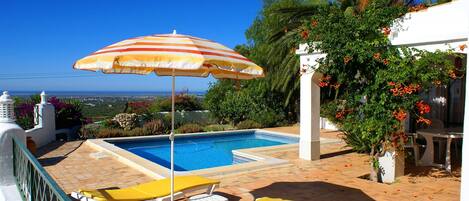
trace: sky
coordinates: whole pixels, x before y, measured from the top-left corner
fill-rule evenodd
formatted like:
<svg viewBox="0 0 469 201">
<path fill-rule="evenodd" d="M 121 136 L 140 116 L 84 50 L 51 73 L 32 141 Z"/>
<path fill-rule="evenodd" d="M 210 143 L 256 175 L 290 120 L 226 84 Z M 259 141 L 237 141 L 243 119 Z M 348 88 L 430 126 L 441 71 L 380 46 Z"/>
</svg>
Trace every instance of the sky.
<svg viewBox="0 0 469 201">
<path fill-rule="evenodd" d="M 246 42 L 245 31 L 251 24 L 262 7 L 262 0 L 126 0 L 47 0 L 35 1 L 10 0 L 0 2 L 0 90 L 23 91 L 170 91 L 171 79 L 167 77 L 159 77 L 152 74 L 144 76 L 138 75 L 105 75 L 99 72 L 86 72 L 72 69 L 73 62 L 101 48 L 119 41 L 134 37 L 154 34 L 171 33 L 175 28 L 179 34 L 185 34 L 213 40 L 231 48 L 235 46 Z M 200 78 L 178 77 L 176 83 L 177 90 L 202 91 L 207 89 L 210 82 L 214 82 L 215 78 Z"/>
</svg>

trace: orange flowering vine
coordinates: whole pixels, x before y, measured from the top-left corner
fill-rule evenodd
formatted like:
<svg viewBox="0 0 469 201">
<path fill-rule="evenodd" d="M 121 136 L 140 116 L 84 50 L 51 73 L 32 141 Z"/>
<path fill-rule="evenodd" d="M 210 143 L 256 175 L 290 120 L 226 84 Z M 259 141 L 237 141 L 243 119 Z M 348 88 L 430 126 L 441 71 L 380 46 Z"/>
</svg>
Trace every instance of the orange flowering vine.
<svg viewBox="0 0 469 201">
<path fill-rule="evenodd" d="M 427 119 L 421 116 L 419 116 L 419 120 L 418 118 L 417 123 L 423 123 L 427 125 L 431 125 L 431 123 L 432 123 L 430 119 Z"/>
<path fill-rule="evenodd" d="M 406 119 L 407 118 L 407 114 L 404 110 L 400 109 L 398 111 L 394 111 L 393 114 L 393 115 L 397 120 L 402 121 Z"/>
<path fill-rule="evenodd" d="M 442 83 L 442 81 L 440 80 L 437 80 L 433 81 L 433 84 L 437 86 L 441 85 Z"/>
<path fill-rule="evenodd" d="M 407 143 L 408 138 L 404 132 L 396 132 L 391 135 L 391 140 L 390 140 L 393 146 L 393 147 L 397 147 L 399 146 L 399 142 L 400 140 L 403 144 Z"/>
<path fill-rule="evenodd" d="M 386 59 L 382 59 L 384 60 L 382 61 L 384 65 L 388 65 L 389 63 L 390 62 Z"/>
<path fill-rule="evenodd" d="M 330 86 L 337 90 L 341 85 L 340 83 L 335 83 L 337 84 L 331 84 Z"/>
<path fill-rule="evenodd" d="M 416 103 L 416 105 L 418 110 L 419 116 L 417 120 L 417 123 L 422 123 L 427 125 L 431 125 L 431 123 L 432 123 L 430 119 L 427 119 L 422 116 L 423 115 L 430 112 L 431 108 L 429 104 L 426 103 L 421 100 Z"/>
<path fill-rule="evenodd" d="M 347 55 L 348 56 L 345 56 L 343 60 L 344 60 L 344 64 L 348 64 L 352 59 L 352 57 Z"/>
<path fill-rule="evenodd" d="M 351 111 L 349 110 L 343 110 L 336 112 L 336 116 L 335 114 L 336 119 L 342 120 L 343 119 L 344 119 L 347 114 L 351 113 Z"/>
<path fill-rule="evenodd" d="M 305 40 L 308 38 L 309 34 L 308 30 L 303 30 L 301 33 L 301 37 Z"/>
<path fill-rule="evenodd" d="M 374 59 L 379 60 L 381 59 L 381 54 L 378 52 L 373 54 Z"/>
<path fill-rule="evenodd" d="M 331 76 L 329 75 L 325 76 L 324 76 L 320 79 L 319 80 L 319 85 L 320 87 L 324 87 L 329 86 L 331 78 Z"/>
<path fill-rule="evenodd" d="M 450 70 L 449 69 L 448 74 L 451 79 L 456 79 L 457 77 L 456 72 L 454 70 Z"/>
<path fill-rule="evenodd" d="M 314 27 L 316 27 L 318 25 L 318 21 L 316 20 L 312 20 L 311 22 L 311 26 Z"/>
<path fill-rule="evenodd" d="M 420 5 L 413 6 L 408 9 L 410 13 L 411 12 L 417 11 L 424 10 L 427 8 L 425 4 L 418 4 Z"/>
<path fill-rule="evenodd" d="M 346 115 L 345 111 L 340 111 L 336 113 L 335 117 L 338 119 L 344 119 L 345 115 Z"/>
<path fill-rule="evenodd" d="M 382 28 L 382 33 L 386 36 L 387 36 L 391 33 L 391 29 L 389 27 L 386 27 Z"/>
<path fill-rule="evenodd" d="M 467 46 L 466 44 L 461 44 L 463 45 L 459 45 L 459 48 L 461 51 L 465 51 L 463 50 L 468 47 Z"/>
<path fill-rule="evenodd" d="M 406 85 L 400 83 L 396 83 L 392 81 L 387 83 L 389 84 L 388 85 L 392 87 L 389 91 L 393 93 L 393 96 L 403 96 L 407 94 L 410 94 L 408 95 L 418 92 L 421 88 L 422 87 L 418 84 L 410 84 L 406 86 Z"/>
<path fill-rule="evenodd" d="M 423 115 L 424 114 L 429 113 L 431 109 L 430 105 L 426 103 L 421 100 L 417 102 L 416 105 L 419 112 L 419 114 Z"/>
</svg>

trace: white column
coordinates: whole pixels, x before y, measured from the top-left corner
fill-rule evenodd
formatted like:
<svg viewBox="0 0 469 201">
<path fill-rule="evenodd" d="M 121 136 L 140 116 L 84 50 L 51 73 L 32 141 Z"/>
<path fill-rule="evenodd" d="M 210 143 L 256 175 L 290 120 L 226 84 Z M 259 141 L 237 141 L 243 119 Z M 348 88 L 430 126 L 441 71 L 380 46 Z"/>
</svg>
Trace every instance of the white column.
<svg viewBox="0 0 469 201">
<path fill-rule="evenodd" d="M 319 105 L 320 97 L 320 89 L 313 81 L 313 74 L 305 74 L 301 76 L 300 97 L 300 134 L 299 155 L 301 159 L 310 160 L 318 160 L 320 157 L 320 130 L 319 119 L 320 103 Z"/>
<path fill-rule="evenodd" d="M 469 200 L 469 83 L 467 79 L 469 75 L 467 68 L 466 70 L 466 76 L 465 97 L 464 122 L 463 129 L 464 133 L 463 140 L 462 154 L 461 175 L 461 189 L 460 200 Z M 466 47 L 465 54 L 466 52 L 466 69 L 469 65 L 469 51 Z M 465 0 L 466 4 L 463 6 L 469 11 L 469 1 Z M 467 34 L 466 32 L 467 38 L 466 45 L 469 46 L 469 30 Z M 466 12 L 466 18 L 469 19 L 469 12 Z M 461 24 L 461 26 L 465 26 L 469 27 L 469 24 Z"/>
<path fill-rule="evenodd" d="M 320 89 L 316 82 L 321 75 L 315 71 L 318 63 L 317 60 L 325 56 L 325 55 L 318 52 L 308 53 L 308 47 L 309 46 L 302 44 L 297 52 L 300 56 L 300 71 L 302 75 L 300 79 L 300 131 L 299 154 L 299 158 L 306 160 L 318 160 L 320 157 Z"/>
</svg>

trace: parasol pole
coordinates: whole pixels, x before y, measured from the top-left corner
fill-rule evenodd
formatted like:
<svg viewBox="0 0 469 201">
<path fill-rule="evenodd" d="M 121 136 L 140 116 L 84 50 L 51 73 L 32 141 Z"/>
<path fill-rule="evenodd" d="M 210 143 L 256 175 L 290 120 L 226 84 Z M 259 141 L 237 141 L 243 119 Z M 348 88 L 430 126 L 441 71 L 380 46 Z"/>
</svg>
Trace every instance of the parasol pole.
<svg viewBox="0 0 469 201">
<path fill-rule="evenodd" d="M 171 181 L 170 185 L 171 201 L 174 201 L 174 136 L 175 112 L 175 68 L 172 68 L 172 85 L 171 104 L 171 132 L 169 138 L 171 142 L 170 149 L 170 167 L 171 170 L 170 175 L 170 181 Z M 173 30 L 173 35 L 176 35 L 176 30 Z"/>
<path fill-rule="evenodd" d="M 172 99 L 171 97 L 172 101 L 171 120 L 171 129 L 170 138 L 169 136 L 171 143 L 171 157 L 170 161 L 171 165 L 171 171 L 170 175 L 171 183 L 171 201 L 174 201 L 174 134 L 175 136 L 174 132 L 175 112 L 175 70 L 173 67 L 172 74 Z"/>
</svg>

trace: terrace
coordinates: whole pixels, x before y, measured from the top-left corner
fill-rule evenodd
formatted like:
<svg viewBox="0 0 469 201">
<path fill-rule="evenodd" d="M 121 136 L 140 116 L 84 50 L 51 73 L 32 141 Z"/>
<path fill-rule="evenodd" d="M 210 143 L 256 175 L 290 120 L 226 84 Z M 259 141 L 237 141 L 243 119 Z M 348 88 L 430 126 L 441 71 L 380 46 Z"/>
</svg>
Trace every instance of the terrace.
<svg viewBox="0 0 469 201">
<path fill-rule="evenodd" d="M 340 142 L 321 145 L 321 159 L 317 161 L 307 161 L 298 159 L 298 146 L 287 150 L 269 151 L 265 154 L 277 158 L 288 160 L 288 163 L 272 167 L 210 177 L 221 181 L 220 188 L 215 192 L 232 200 L 252 200 L 256 198 L 268 196 L 292 200 L 386 200 L 457 200 L 459 196 L 460 182 L 460 168 L 458 167 L 450 175 L 439 168 L 407 166 L 405 177 L 399 177 L 399 181 L 391 185 L 385 184 L 379 184 L 360 178 L 369 173 L 369 159 L 366 154 L 355 153 L 344 147 L 346 143 Z M 56 142 L 39 151 L 39 161 L 67 194 L 82 188 L 92 188 L 126 187 L 153 180 L 152 178 L 109 155 L 98 158 L 92 156 L 99 151 L 80 141 L 60 143 Z M 270 131 L 285 132 L 299 135 L 299 129 L 296 125 L 292 127 L 269 128 Z M 321 130 L 321 138 L 336 139 L 342 133 L 335 131 Z"/>
</svg>

